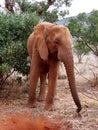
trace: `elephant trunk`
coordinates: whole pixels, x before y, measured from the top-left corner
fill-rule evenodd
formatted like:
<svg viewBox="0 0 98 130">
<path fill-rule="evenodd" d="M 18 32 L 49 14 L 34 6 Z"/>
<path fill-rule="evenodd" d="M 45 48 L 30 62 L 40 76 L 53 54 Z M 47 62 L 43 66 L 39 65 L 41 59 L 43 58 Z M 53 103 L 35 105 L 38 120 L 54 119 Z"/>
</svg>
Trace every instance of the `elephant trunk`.
<svg viewBox="0 0 98 130">
<path fill-rule="evenodd" d="M 62 51 L 62 53 L 60 56 L 58 53 L 59 60 L 60 58 L 62 62 L 63 62 L 66 69 L 67 74 L 70 88 L 73 99 L 75 103 L 78 108 L 77 110 L 78 114 L 80 112 L 82 108 L 81 109 L 81 104 L 77 93 L 75 81 L 74 68 L 74 63 L 73 59 L 72 52 L 71 48 L 67 49 L 66 51 Z"/>
</svg>

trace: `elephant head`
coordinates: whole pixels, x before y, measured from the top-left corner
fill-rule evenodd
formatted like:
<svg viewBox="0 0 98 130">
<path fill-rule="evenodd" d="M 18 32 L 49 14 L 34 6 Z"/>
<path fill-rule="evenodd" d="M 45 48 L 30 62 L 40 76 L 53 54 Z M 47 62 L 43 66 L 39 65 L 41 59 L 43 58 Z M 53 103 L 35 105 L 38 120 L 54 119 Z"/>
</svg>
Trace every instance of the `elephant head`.
<svg viewBox="0 0 98 130">
<path fill-rule="evenodd" d="M 74 68 L 74 64 L 72 50 L 71 46 L 73 39 L 72 41 L 72 37 L 68 28 L 64 26 L 51 24 L 52 23 L 43 22 L 43 23 L 38 25 L 35 29 L 35 33 L 34 36 L 35 34 L 34 40 L 37 40 L 36 49 L 37 47 L 40 57 L 44 60 L 48 60 L 49 53 L 50 54 L 55 54 L 58 60 L 64 63 L 64 64 L 67 74 L 70 88 L 73 99 L 77 107 L 78 107 L 77 112 L 80 112 L 81 110 L 81 106 L 78 95 L 76 89 L 75 81 Z M 37 32 L 37 36 L 36 34 Z"/>
</svg>

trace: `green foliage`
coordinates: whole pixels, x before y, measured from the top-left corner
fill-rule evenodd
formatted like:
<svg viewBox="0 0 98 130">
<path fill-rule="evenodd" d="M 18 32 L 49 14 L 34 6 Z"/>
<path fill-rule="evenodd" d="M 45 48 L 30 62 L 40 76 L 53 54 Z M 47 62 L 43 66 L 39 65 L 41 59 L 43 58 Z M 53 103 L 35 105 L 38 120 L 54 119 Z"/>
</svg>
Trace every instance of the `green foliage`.
<svg viewBox="0 0 98 130">
<path fill-rule="evenodd" d="M 83 49 L 82 53 L 85 53 L 85 50 L 86 52 L 85 48 L 87 49 L 88 48 L 87 52 L 90 51 L 92 51 L 97 57 L 98 55 L 98 11 L 96 10 L 97 11 L 93 11 L 89 14 L 88 15 L 84 13 L 78 15 L 78 17 L 70 19 L 68 26 L 72 34 L 76 39 L 76 43 L 77 41 L 81 48 L 81 42 L 83 43 L 82 46 L 83 44 Z M 79 49 L 78 47 L 77 49 Z"/>
<path fill-rule="evenodd" d="M 0 72 L 5 73 L 9 73 L 12 67 L 7 63 L 3 63 L 0 67 Z"/>
<path fill-rule="evenodd" d="M 46 11 L 48 12 L 44 12 L 43 17 L 44 21 L 48 21 L 53 23 L 54 22 L 58 19 L 57 13 L 56 12 L 58 11 L 54 10 L 52 12 Z"/>
<path fill-rule="evenodd" d="M 82 54 L 86 54 L 91 50 L 86 46 L 85 45 L 81 39 L 78 39 L 74 46 L 74 49 L 79 52 L 76 52 L 81 55 Z"/>
<path fill-rule="evenodd" d="M 64 5 L 70 7 L 71 5 L 72 0 L 54 0 L 55 2 L 54 1 L 54 6 L 56 6 L 58 8 L 63 6 Z"/>
<path fill-rule="evenodd" d="M 37 2 L 34 2 L 33 4 L 27 0 L 17 0 L 17 2 L 22 12 L 27 12 L 25 13 L 29 12 L 28 13 L 32 12 L 36 12 L 36 14 L 39 10 L 43 9 L 41 10 L 46 10 L 47 8 L 47 4 L 46 6 L 45 2 L 39 2 L 41 3 Z"/>
<path fill-rule="evenodd" d="M 27 59 L 28 55 L 26 47 L 26 44 L 28 37 L 33 30 L 34 26 L 39 23 L 39 17 L 34 13 L 27 14 L 29 13 L 21 14 L 16 13 L 12 14 L 8 14 L 0 13 L 0 56 L 2 59 L 2 63 L 0 65 L 0 72 L 6 73 L 10 73 L 12 69 L 13 69 L 25 75 L 28 75 L 29 71 L 29 67 Z"/>
<path fill-rule="evenodd" d="M 97 57 L 98 55 L 98 10 L 94 11 L 92 11 L 90 16 L 88 17 L 89 23 L 89 27 L 87 36 L 88 38 L 89 45 L 91 49 Z"/>
<path fill-rule="evenodd" d="M 53 9 L 57 10 L 56 13 L 60 19 L 64 18 L 65 16 L 69 14 L 69 10 L 65 7 L 70 7 L 71 5 L 72 0 L 53 0 L 55 1 L 53 5 L 54 5 L 55 8 Z"/>
<path fill-rule="evenodd" d="M 36 12 L 36 14 L 38 14 L 43 21 L 47 21 L 54 22 L 57 20 L 58 16 L 64 17 L 65 15 L 69 13 L 67 9 L 66 8 L 66 7 L 70 7 L 71 5 L 72 0 L 60 0 L 62 1 L 56 0 L 50 0 L 38 2 L 37 1 L 33 2 L 29 2 L 28 0 L 18 0 L 15 2 L 17 2 L 19 6 L 21 11 L 25 13 L 26 12 L 30 12 L 28 13 L 32 12 Z M 62 7 L 63 9 L 63 10 L 61 9 Z M 51 7 L 52 5 L 52 9 Z"/>
</svg>

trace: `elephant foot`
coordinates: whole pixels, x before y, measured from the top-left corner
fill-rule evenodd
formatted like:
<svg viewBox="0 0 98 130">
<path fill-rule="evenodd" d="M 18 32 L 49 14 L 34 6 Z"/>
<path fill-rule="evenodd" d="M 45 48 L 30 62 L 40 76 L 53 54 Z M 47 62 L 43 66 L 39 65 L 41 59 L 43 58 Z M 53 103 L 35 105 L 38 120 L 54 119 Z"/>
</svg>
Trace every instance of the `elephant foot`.
<svg viewBox="0 0 98 130">
<path fill-rule="evenodd" d="M 36 102 L 32 103 L 31 102 L 29 103 L 28 101 L 27 107 L 32 108 L 36 108 L 37 106 Z"/>
<path fill-rule="evenodd" d="M 46 104 L 45 106 L 45 110 L 52 111 L 54 111 L 56 108 L 55 109 L 54 104 Z"/>
<path fill-rule="evenodd" d="M 40 102 L 45 100 L 45 95 L 40 95 L 37 97 L 37 101 L 39 101 Z"/>
</svg>

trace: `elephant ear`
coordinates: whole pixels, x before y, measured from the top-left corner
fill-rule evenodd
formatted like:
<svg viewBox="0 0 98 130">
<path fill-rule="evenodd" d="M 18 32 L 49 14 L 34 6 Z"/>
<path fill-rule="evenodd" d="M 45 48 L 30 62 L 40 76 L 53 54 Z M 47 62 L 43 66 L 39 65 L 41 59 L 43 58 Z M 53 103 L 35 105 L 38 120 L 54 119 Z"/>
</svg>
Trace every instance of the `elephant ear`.
<svg viewBox="0 0 98 130">
<path fill-rule="evenodd" d="M 45 37 L 46 33 L 45 35 L 46 30 L 44 26 L 45 25 L 37 25 L 34 31 L 34 40 L 35 46 L 38 51 L 41 58 L 41 59 L 46 60 L 48 59 L 48 49 L 46 44 Z"/>
</svg>

